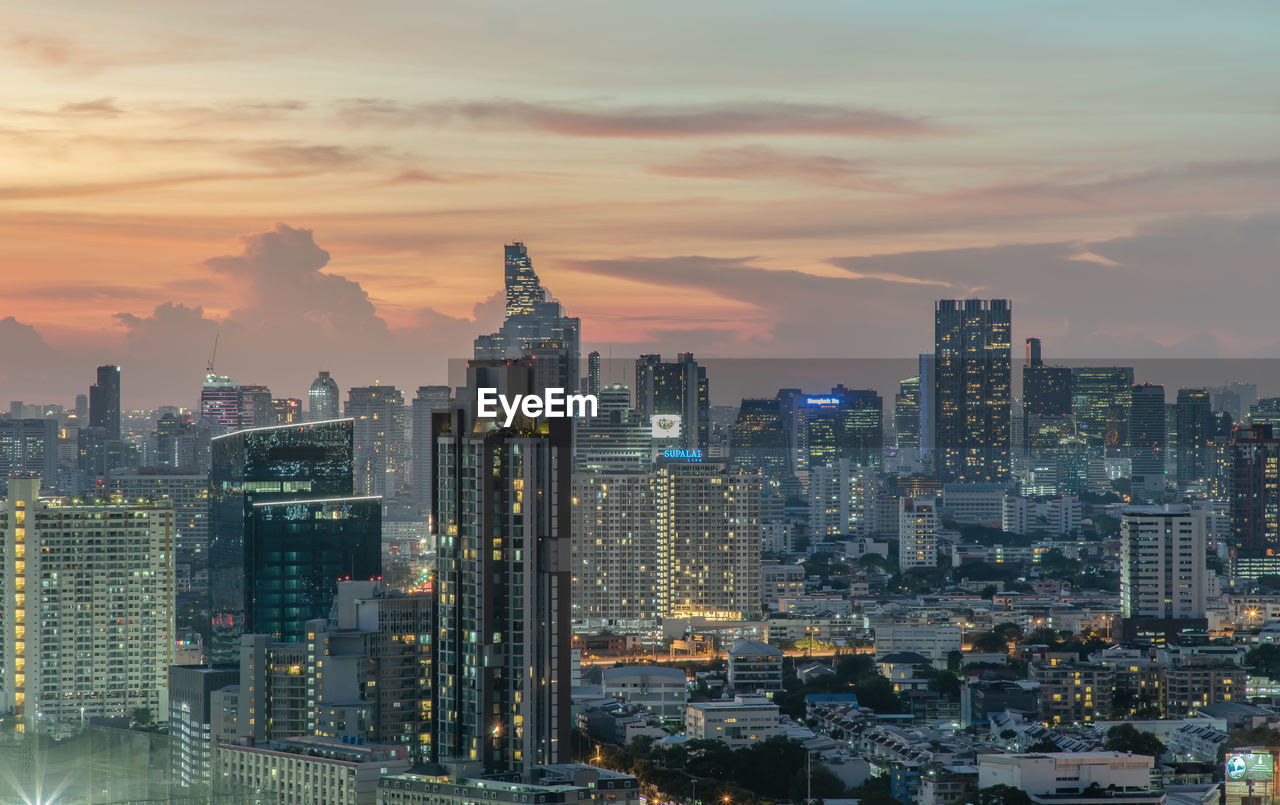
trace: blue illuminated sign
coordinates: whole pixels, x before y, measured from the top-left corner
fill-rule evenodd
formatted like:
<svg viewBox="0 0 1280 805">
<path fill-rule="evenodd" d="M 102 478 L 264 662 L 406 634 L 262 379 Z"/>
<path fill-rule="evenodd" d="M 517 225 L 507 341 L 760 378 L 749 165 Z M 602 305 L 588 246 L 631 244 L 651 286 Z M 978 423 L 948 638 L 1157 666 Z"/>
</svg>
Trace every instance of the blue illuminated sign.
<svg viewBox="0 0 1280 805">
<path fill-rule="evenodd" d="M 676 460 L 690 462 L 699 462 L 703 461 L 703 450 L 699 449 L 664 449 L 662 455 L 663 459 L 670 460 Z"/>
<path fill-rule="evenodd" d="M 806 405 L 815 406 L 838 405 L 843 401 L 838 397 L 830 396 L 822 397 L 806 397 L 804 401 Z"/>
</svg>

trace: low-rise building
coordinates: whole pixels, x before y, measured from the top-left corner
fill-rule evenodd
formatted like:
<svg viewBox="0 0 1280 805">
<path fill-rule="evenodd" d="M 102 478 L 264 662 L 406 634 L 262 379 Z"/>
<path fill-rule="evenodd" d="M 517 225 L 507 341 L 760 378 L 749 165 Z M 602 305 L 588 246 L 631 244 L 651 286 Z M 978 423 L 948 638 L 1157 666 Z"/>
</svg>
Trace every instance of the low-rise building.
<svg viewBox="0 0 1280 805">
<path fill-rule="evenodd" d="M 1190 662 L 1162 669 L 1164 704 L 1163 708 L 1165 716 L 1175 716 L 1189 713 L 1200 707 L 1225 702 L 1245 702 L 1247 674 L 1243 668 L 1227 660 L 1207 660 L 1199 662 Z"/>
<path fill-rule="evenodd" d="M 762 601 L 766 609 L 777 610 L 780 598 L 804 595 L 806 573 L 804 567 L 798 564 L 784 564 L 775 560 L 769 560 L 762 563 L 761 570 L 761 581 Z"/>
<path fill-rule="evenodd" d="M 1004 785 L 1024 791 L 1036 805 L 1093 805 L 1104 796 L 1107 801 L 1131 805 L 1164 805 L 1164 794 L 1151 791 L 1151 773 L 1155 760 L 1149 756 L 1109 751 L 981 755 L 978 759 L 978 784 L 980 788 Z"/>
<path fill-rule="evenodd" d="M 783 652 L 765 643 L 755 641 L 741 640 L 734 643 L 728 655 L 728 686 L 731 691 L 753 692 L 758 691 L 783 691 L 782 678 Z"/>
<path fill-rule="evenodd" d="M 1040 708 L 1042 719 L 1053 725 L 1092 722 L 1110 715 L 1115 692 L 1115 669 L 1111 666 L 1079 662 L 1077 655 L 1072 653 L 1048 653 L 1043 660 L 1029 663 L 1029 680 L 1040 684 Z"/>
<path fill-rule="evenodd" d="M 280 805 L 311 805 L 322 802 L 341 803 L 345 805 L 374 805 L 378 800 L 379 779 L 382 775 L 406 773 L 411 765 L 409 747 L 368 744 L 327 737 L 296 737 L 262 744 L 219 744 L 215 749 L 214 794 L 231 795 L 240 792 L 251 792 Z"/>
<path fill-rule="evenodd" d="M 1175 761 L 1185 761 L 1216 762 L 1219 748 L 1228 740 L 1228 733 L 1209 725 L 1188 723 L 1173 731 L 1168 742 L 1168 749 Z"/>
<path fill-rule="evenodd" d="M 531 802 L 546 805 L 636 805 L 640 799 L 639 782 L 632 776 L 582 764 L 562 764 L 547 766 L 535 766 L 530 771 L 527 781 L 504 781 L 453 775 L 438 767 L 429 767 L 422 772 L 392 774 L 383 776 L 378 785 L 377 805 L 473 805 L 478 802 L 491 802 L 503 805 L 524 805 Z"/>
<path fill-rule="evenodd" d="M 933 661 L 945 660 L 952 651 L 961 651 L 962 635 L 961 627 L 952 624 L 906 625 L 891 624 L 875 626 L 875 651 L 878 656 L 907 651 L 919 653 Z"/>
<path fill-rule="evenodd" d="M 604 695 L 614 697 L 634 706 L 642 708 L 662 720 L 681 720 L 688 698 L 688 681 L 683 670 L 657 666 L 624 666 L 604 669 L 602 673 L 602 684 Z"/>
<path fill-rule="evenodd" d="M 720 740 L 732 747 L 745 746 L 755 741 L 764 740 L 782 733 L 779 707 L 763 696 L 746 696 L 738 695 L 731 701 L 690 702 L 686 707 L 685 716 L 686 737 L 690 740 Z"/>
</svg>

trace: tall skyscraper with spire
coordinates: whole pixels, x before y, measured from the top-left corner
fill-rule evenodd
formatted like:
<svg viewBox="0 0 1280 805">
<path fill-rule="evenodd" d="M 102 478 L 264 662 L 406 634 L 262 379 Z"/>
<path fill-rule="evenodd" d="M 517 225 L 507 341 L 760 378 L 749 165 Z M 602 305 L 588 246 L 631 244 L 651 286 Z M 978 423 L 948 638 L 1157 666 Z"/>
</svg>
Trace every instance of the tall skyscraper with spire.
<svg viewBox="0 0 1280 805">
<path fill-rule="evenodd" d="M 538 385 L 576 389 L 578 385 L 578 365 L 580 353 L 580 319 L 566 316 L 562 305 L 552 297 L 535 272 L 524 243 L 516 242 L 505 245 L 505 263 L 506 317 L 499 332 L 479 336 L 475 341 L 475 359 L 480 360 L 497 360 L 527 357 L 537 357 L 549 371 L 539 371 Z"/>
</svg>

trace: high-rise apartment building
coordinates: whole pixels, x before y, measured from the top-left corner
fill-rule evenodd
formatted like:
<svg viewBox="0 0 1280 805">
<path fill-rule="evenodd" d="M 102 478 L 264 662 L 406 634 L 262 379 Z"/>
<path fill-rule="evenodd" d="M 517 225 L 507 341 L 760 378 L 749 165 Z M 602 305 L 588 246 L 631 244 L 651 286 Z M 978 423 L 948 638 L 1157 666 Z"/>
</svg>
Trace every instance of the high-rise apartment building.
<svg viewBox="0 0 1280 805">
<path fill-rule="evenodd" d="M 400 595 L 386 592 L 378 582 L 349 580 L 339 584 L 330 617 L 307 622 L 308 643 L 315 641 L 313 678 L 307 680 L 307 691 L 314 691 L 315 733 L 327 737 L 357 739 L 370 743 L 407 747 L 413 759 L 423 762 L 433 759 L 432 742 L 435 725 L 433 709 L 434 689 L 435 597 L 431 594 Z"/>
<path fill-rule="evenodd" d="M 108 480 L 107 489 L 110 494 L 119 495 L 125 503 L 145 502 L 170 506 L 173 510 L 173 539 L 175 558 L 178 563 L 188 563 L 198 560 L 207 560 L 209 532 L 208 525 L 209 475 L 192 467 L 145 467 L 126 472 L 114 474 Z"/>
<path fill-rule="evenodd" d="M 1121 604 L 1123 616 L 1127 618 L 1160 619 L 1203 618 L 1205 613 L 1207 582 L 1204 521 L 1187 506 L 1136 506 L 1123 509 L 1121 520 Z"/>
<path fill-rule="evenodd" d="M 1235 554 L 1236 573 L 1247 578 L 1280 573 L 1280 438 L 1275 438 L 1272 426 L 1263 424 L 1235 428 L 1225 452 L 1231 538 L 1231 546 Z"/>
<path fill-rule="evenodd" d="M 308 405 L 307 420 L 315 422 L 336 419 L 340 417 L 340 394 L 338 386 L 329 371 L 321 370 L 310 386 L 308 392 Z"/>
<path fill-rule="evenodd" d="M 1177 442 L 1177 482 L 1180 488 L 1188 484 L 1207 480 L 1210 475 L 1210 444 L 1215 435 L 1217 423 L 1212 411 L 1210 393 L 1205 389 L 1180 388 L 1178 392 L 1175 407 Z"/>
<path fill-rule="evenodd" d="M 437 581 L 438 610 L 435 704 L 437 725 L 435 750 L 441 762 L 475 762 L 487 771 L 516 772 L 532 764 L 567 760 L 571 735 L 570 686 L 572 421 L 566 419 L 517 417 L 507 428 L 499 420 L 477 418 L 475 395 L 478 388 L 492 388 L 505 395 L 533 393 L 536 382 L 530 360 L 472 362 L 468 368 L 467 398 L 452 410 L 433 414 L 436 484 L 433 515 L 439 534 Z"/>
<path fill-rule="evenodd" d="M 52 488 L 57 485 L 59 427 L 56 419 L 39 419 L 11 418 L 0 420 L 0 492 L 8 477 L 16 475 L 39 475 L 45 487 Z"/>
<path fill-rule="evenodd" d="M 1072 369 L 1072 411 L 1078 435 L 1085 443 L 1086 454 L 1093 458 L 1118 457 L 1128 443 L 1128 426 L 1134 377 L 1133 367 L 1077 367 Z"/>
<path fill-rule="evenodd" d="M 669 419 L 679 431 L 679 440 L 686 448 L 706 450 L 709 446 L 711 425 L 709 384 L 706 368 L 697 363 L 692 353 L 680 353 L 675 362 L 663 362 L 659 354 L 642 354 L 636 362 L 635 408 L 642 418 L 653 422 L 655 434 L 672 430 L 662 424 Z"/>
<path fill-rule="evenodd" d="M 365 387 L 350 387 L 344 415 L 353 421 L 354 446 L 355 492 L 366 495 L 391 496 L 408 482 L 408 459 L 406 417 L 403 392 L 391 386 L 374 385 Z"/>
<path fill-rule="evenodd" d="M 1011 435 L 1011 309 L 1008 299 L 940 300 L 935 307 L 934 387 L 935 391 L 935 446 L 939 473 L 946 482 L 974 483 L 1003 481 L 1009 474 Z"/>
<path fill-rule="evenodd" d="M 140 707 L 159 719 L 167 714 L 168 669 L 173 657 L 173 556 L 171 508 L 144 504 L 63 504 L 40 500 L 38 478 L 10 478 L 8 494 L 0 508 L 0 708 L 12 713 L 19 731 L 78 729 L 90 717 L 129 717 Z"/>
<path fill-rule="evenodd" d="M 449 410 L 453 401 L 453 391 L 448 385 L 419 386 L 412 402 L 411 413 L 412 420 L 410 457 L 412 472 L 413 501 L 426 513 L 430 510 L 434 487 L 432 431 L 432 414 L 438 410 Z"/>
<path fill-rule="evenodd" d="M 1145 383 L 1132 387 L 1128 430 L 1131 465 L 1132 492 L 1135 500 L 1157 498 L 1164 493 L 1165 485 L 1166 418 L 1164 385 Z"/>
<path fill-rule="evenodd" d="M 848 459 L 840 459 L 833 464 L 811 469 L 809 475 L 809 530 L 814 539 L 821 541 L 840 536 L 871 536 L 875 501 L 876 483 L 874 470 L 862 467 Z"/>
<path fill-rule="evenodd" d="M 930 568 L 938 566 L 938 532 L 942 526 L 936 498 L 901 498 L 899 502 L 898 515 L 899 567 L 904 571 L 916 568 Z"/>
<path fill-rule="evenodd" d="M 106 365 L 97 367 L 97 383 L 90 386 L 89 401 L 89 412 L 90 426 L 104 428 L 107 440 L 119 440 L 121 436 L 121 368 L 115 365 Z"/>
<path fill-rule="evenodd" d="M 302 641 L 305 621 L 328 615 L 339 579 L 370 579 L 381 575 L 381 501 L 375 497 L 353 495 L 353 424 L 346 419 L 238 431 L 215 438 L 210 486 L 210 581 L 211 633 L 207 645 L 214 662 L 235 662 L 242 633 L 265 634 L 278 641 Z"/>
<path fill-rule="evenodd" d="M 653 475 L 647 472 L 578 472 L 573 475 L 573 509 L 572 566 L 573 572 L 572 617 L 578 628 L 640 629 L 654 627 L 658 618 L 657 587 L 658 544 Z"/>
<path fill-rule="evenodd" d="M 725 465 L 685 460 L 682 456 L 663 463 L 656 473 L 658 552 L 658 605 L 662 618 L 698 617 L 727 620 L 747 620 L 761 613 L 761 554 L 760 507 L 761 478 L 757 475 L 729 471 Z"/>
</svg>

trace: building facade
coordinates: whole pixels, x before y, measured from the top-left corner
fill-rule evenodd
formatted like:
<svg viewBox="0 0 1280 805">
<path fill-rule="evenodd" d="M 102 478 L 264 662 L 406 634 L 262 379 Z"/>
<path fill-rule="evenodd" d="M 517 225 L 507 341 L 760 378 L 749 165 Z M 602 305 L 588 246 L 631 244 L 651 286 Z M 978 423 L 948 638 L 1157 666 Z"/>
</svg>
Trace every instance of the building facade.
<svg viewBox="0 0 1280 805">
<path fill-rule="evenodd" d="M 654 477 L 649 473 L 575 473 L 573 477 L 572 507 L 573 620 L 579 627 L 633 629 L 651 627 L 657 623 L 658 540 L 655 507 Z"/>
<path fill-rule="evenodd" d="M 934 448 L 937 452 L 937 467 L 944 481 L 967 483 L 999 482 L 1009 476 L 1011 443 L 1011 307 L 1007 299 L 940 300 L 935 307 L 934 398 Z"/>
<path fill-rule="evenodd" d="M 570 739 L 571 501 L 572 449 L 571 421 L 564 419 L 532 419 L 519 416 L 508 426 L 476 416 L 475 395 L 478 388 L 493 388 L 505 395 L 533 393 L 536 381 L 531 361 L 473 361 L 468 368 L 468 399 L 453 410 L 434 414 L 433 427 L 437 484 L 433 512 L 439 535 L 437 582 L 436 752 L 442 761 L 477 763 L 486 771 L 518 771 L 529 764 L 567 760 Z"/>
<path fill-rule="evenodd" d="M 60 504 L 39 499 L 39 478 L 12 478 L 0 512 L 0 563 L 0 709 L 12 711 L 19 731 L 58 730 L 81 726 L 89 717 L 127 717 L 140 707 L 159 720 L 168 714 L 168 669 L 173 657 L 173 516 L 170 507 L 147 504 Z"/>
<path fill-rule="evenodd" d="M 1206 543 L 1202 518 L 1193 514 L 1188 506 L 1143 507 L 1123 508 L 1121 520 L 1121 607 L 1125 618 L 1171 619 L 1204 617 L 1207 603 Z"/>
<path fill-rule="evenodd" d="M 658 611 L 662 618 L 697 617 L 726 620 L 748 620 L 761 612 L 761 543 L 759 519 L 761 477 L 730 472 L 724 464 L 685 462 L 678 458 L 660 466 L 655 484 L 657 509 L 658 556 Z"/>
<path fill-rule="evenodd" d="M 379 498 L 353 495 L 353 431 L 350 419 L 241 430 L 213 440 L 213 466 L 210 478 L 210 632 L 205 643 L 215 664 L 235 662 L 241 633 L 267 634 L 280 641 L 302 640 L 305 621 L 328 616 L 339 579 L 372 579 L 381 575 L 381 506 Z"/>
</svg>

